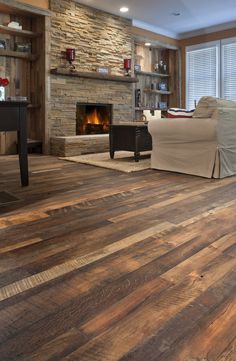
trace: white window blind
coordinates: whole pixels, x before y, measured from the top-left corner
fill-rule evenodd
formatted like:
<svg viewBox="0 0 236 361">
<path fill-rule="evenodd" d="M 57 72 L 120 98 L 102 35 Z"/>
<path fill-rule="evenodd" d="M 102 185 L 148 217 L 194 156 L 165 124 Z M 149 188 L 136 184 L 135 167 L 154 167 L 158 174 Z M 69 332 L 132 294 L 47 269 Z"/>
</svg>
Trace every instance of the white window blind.
<svg viewBox="0 0 236 361">
<path fill-rule="evenodd" d="M 231 39 L 233 40 L 226 41 L 222 41 L 222 97 L 229 100 L 236 100 L 236 39 Z"/>
<path fill-rule="evenodd" d="M 206 44 L 201 44 L 198 46 L 192 46 L 187 48 L 186 55 L 186 105 L 187 109 L 192 109 L 195 107 L 195 103 L 197 103 L 202 96 L 218 96 L 219 92 L 218 93 L 219 85 L 218 87 L 219 79 L 219 42 L 214 42 Z"/>
</svg>

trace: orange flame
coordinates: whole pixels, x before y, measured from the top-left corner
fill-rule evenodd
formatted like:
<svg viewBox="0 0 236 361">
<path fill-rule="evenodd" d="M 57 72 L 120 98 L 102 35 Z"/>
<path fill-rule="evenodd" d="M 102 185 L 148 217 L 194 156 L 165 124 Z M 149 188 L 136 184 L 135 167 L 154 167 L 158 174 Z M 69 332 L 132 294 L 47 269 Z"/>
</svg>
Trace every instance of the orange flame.
<svg viewBox="0 0 236 361">
<path fill-rule="evenodd" d="M 100 124 L 102 123 L 102 119 L 99 118 L 101 118 L 98 113 L 96 107 L 93 112 L 91 114 L 87 115 L 86 123 L 89 124 Z"/>
</svg>

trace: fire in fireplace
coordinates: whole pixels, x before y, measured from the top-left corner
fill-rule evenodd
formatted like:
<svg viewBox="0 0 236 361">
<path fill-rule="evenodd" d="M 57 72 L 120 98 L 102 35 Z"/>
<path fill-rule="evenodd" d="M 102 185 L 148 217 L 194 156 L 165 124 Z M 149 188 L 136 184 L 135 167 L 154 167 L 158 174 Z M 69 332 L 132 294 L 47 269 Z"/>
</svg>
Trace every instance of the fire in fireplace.
<svg viewBox="0 0 236 361">
<path fill-rule="evenodd" d="M 109 132 L 109 126 L 112 122 L 112 104 L 101 104 L 81 103 L 77 103 L 76 131 L 77 135 L 100 134 L 105 134 Z"/>
</svg>

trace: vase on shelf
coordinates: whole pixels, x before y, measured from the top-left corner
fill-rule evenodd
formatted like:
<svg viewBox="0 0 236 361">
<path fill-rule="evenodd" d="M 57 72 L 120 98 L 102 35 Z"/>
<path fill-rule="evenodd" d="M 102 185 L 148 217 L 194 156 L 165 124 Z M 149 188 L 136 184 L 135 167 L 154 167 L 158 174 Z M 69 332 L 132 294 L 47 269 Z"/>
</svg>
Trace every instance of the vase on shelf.
<svg viewBox="0 0 236 361">
<path fill-rule="evenodd" d="M 0 101 L 4 101 L 5 99 L 6 94 L 5 91 L 5 87 L 9 85 L 9 80 L 6 78 L 0 78 Z"/>
<path fill-rule="evenodd" d="M 0 87 L 0 101 L 4 101 L 5 99 L 5 87 L 1 86 Z"/>
</svg>

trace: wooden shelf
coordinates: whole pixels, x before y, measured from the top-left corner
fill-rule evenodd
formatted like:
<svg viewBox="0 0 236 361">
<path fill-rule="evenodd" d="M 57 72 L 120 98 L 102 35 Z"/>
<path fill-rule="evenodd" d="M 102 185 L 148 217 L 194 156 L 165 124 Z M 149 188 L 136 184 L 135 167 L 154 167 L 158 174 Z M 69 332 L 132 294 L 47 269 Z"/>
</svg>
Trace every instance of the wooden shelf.
<svg viewBox="0 0 236 361">
<path fill-rule="evenodd" d="M 159 77 L 167 77 L 171 76 L 169 74 L 165 74 L 153 72 L 147 72 L 139 71 L 135 71 L 135 75 L 141 75 L 146 76 L 157 77 L 161 78 Z"/>
<path fill-rule="evenodd" d="M 167 111 L 167 108 L 161 109 L 162 108 L 157 108 L 143 107 L 135 107 L 135 110 L 138 111 L 148 110 L 153 111 L 158 110 L 163 111 Z"/>
<path fill-rule="evenodd" d="M 111 75 L 107 74 L 103 74 L 96 72 L 71 72 L 59 70 L 55 68 L 56 69 L 51 69 L 50 73 L 54 75 L 67 76 L 72 77 L 85 78 L 101 80 L 114 81 L 119 82 L 134 83 L 138 82 L 138 79 L 134 77 L 124 76 Z"/>
<path fill-rule="evenodd" d="M 29 104 L 27 108 L 30 109 L 38 109 L 42 106 L 39 104 Z"/>
<path fill-rule="evenodd" d="M 0 56 L 10 57 L 22 59 L 30 61 L 34 61 L 38 58 L 37 57 L 36 55 L 23 52 L 12 51 L 10 50 L 0 49 Z"/>
<path fill-rule="evenodd" d="M 172 92 L 168 91 L 154 90 L 147 88 L 143 90 L 145 93 L 162 94 L 160 95 L 170 95 L 171 93 Z"/>
<path fill-rule="evenodd" d="M 10 35 L 22 37 L 35 38 L 40 36 L 41 35 L 40 33 L 36 33 L 31 31 L 15 29 L 7 26 L 0 25 L 0 33 L 8 34 Z"/>
</svg>

